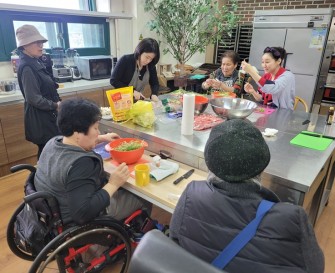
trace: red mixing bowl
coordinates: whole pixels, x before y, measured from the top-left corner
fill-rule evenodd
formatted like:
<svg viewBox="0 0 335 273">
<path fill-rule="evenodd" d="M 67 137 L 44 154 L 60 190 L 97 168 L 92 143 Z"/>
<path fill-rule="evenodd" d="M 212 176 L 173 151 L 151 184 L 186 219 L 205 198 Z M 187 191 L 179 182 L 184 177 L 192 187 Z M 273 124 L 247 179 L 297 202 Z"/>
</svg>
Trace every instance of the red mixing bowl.
<svg viewBox="0 0 335 273">
<path fill-rule="evenodd" d="M 209 101 L 209 99 L 207 97 L 199 95 L 195 95 L 195 107 L 194 111 L 195 115 L 199 115 L 203 113 L 206 109 L 208 105 Z M 183 100 L 183 98 L 181 98 L 181 103 Z"/>
<path fill-rule="evenodd" d="M 142 156 L 144 152 L 144 149 L 148 146 L 147 142 L 144 141 L 136 138 L 121 138 L 113 141 L 108 144 L 110 153 L 112 158 L 119 163 L 123 163 L 124 162 L 128 165 L 136 163 Z M 122 143 L 127 142 L 127 143 L 133 141 L 137 141 L 143 145 L 139 148 L 135 150 L 125 151 L 118 151 L 114 149 L 122 144 Z"/>
</svg>

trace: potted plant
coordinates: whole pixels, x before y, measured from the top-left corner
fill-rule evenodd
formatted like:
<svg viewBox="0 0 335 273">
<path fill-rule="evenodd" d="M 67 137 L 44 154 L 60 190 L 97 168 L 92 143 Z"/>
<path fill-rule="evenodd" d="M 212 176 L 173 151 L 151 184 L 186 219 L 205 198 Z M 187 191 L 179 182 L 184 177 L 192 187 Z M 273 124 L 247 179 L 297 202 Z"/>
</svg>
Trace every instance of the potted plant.
<svg viewBox="0 0 335 273">
<path fill-rule="evenodd" d="M 229 3 L 229 7 L 226 5 L 219 5 L 218 1 L 214 0 L 145 0 L 144 10 L 152 15 L 153 19 L 148 22 L 151 31 L 155 31 L 160 39 L 159 42 L 167 44 L 167 47 L 162 50 L 164 54 L 169 53 L 180 63 L 181 75 L 185 64 L 196 52 L 205 52 L 206 46 L 217 41 L 225 32 L 229 35 L 231 31 L 236 25 L 238 18 L 235 13 L 237 9 L 236 0 L 227 0 Z"/>
</svg>

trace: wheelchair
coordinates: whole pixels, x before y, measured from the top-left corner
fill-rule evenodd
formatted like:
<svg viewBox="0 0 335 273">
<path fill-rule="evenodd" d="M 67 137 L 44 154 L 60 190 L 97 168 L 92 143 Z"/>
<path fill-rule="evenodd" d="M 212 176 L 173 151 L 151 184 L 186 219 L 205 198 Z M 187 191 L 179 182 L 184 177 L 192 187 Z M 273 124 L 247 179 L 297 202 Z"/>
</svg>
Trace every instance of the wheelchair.
<svg viewBox="0 0 335 273">
<path fill-rule="evenodd" d="M 30 173 L 25 183 L 25 195 L 24 200 L 15 211 L 10 220 L 7 229 L 7 242 L 9 247 L 14 254 L 19 257 L 26 260 L 33 261 L 29 273 L 42 272 L 49 272 L 56 269 L 61 273 L 79 273 L 86 272 L 90 273 L 103 272 L 103 268 L 113 268 L 113 272 L 127 272 L 132 251 L 136 247 L 144 233 L 154 227 L 154 222 L 148 216 L 145 211 L 139 210 L 135 212 L 122 222 L 115 220 L 107 215 L 101 216 L 86 224 L 79 226 L 64 226 L 60 214 L 58 204 L 56 198 L 47 192 L 36 192 L 34 185 L 35 167 L 27 164 L 21 164 L 11 168 L 12 173 L 22 170 L 29 170 Z M 33 214 L 22 222 L 28 226 L 27 230 L 32 221 L 32 217 L 36 214 L 38 226 L 37 232 L 31 235 L 35 244 L 26 242 L 21 235 L 22 227 L 18 225 L 22 220 L 22 210 L 26 210 Z M 43 231 L 42 236 L 38 231 Z"/>
</svg>

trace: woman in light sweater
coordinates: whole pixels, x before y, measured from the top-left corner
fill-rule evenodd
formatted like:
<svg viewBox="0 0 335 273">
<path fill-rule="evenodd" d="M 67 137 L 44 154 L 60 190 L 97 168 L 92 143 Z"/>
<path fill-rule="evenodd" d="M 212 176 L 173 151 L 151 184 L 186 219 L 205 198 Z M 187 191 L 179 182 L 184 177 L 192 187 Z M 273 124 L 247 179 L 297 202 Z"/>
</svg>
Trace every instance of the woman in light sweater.
<svg viewBox="0 0 335 273">
<path fill-rule="evenodd" d="M 242 69 L 252 77 L 259 87 L 257 92 L 250 83 L 245 83 L 244 90 L 251 95 L 258 101 L 262 101 L 264 105 L 269 105 L 278 108 L 285 108 L 293 110 L 295 94 L 295 79 L 294 74 L 281 66 L 286 54 L 285 48 L 277 47 L 266 47 L 263 52 L 262 61 L 262 66 L 265 72 L 265 73 L 262 77 L 254 70 L 250 64 L 244 61 L 241 64 Z"/>
</svg>

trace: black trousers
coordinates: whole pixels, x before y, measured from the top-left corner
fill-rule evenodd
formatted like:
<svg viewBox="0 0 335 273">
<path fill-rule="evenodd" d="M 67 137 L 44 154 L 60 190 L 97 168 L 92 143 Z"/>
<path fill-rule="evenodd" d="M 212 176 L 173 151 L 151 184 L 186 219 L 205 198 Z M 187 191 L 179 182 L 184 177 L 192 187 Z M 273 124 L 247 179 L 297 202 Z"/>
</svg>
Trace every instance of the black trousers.
<svg viewBox="0 0 335 273">
<path fill-rule="evenodd" d="M 46 144 L 37 144 L 38 148 L 37 160 L 39 160 L 41 153 Z"/>
</svg>

